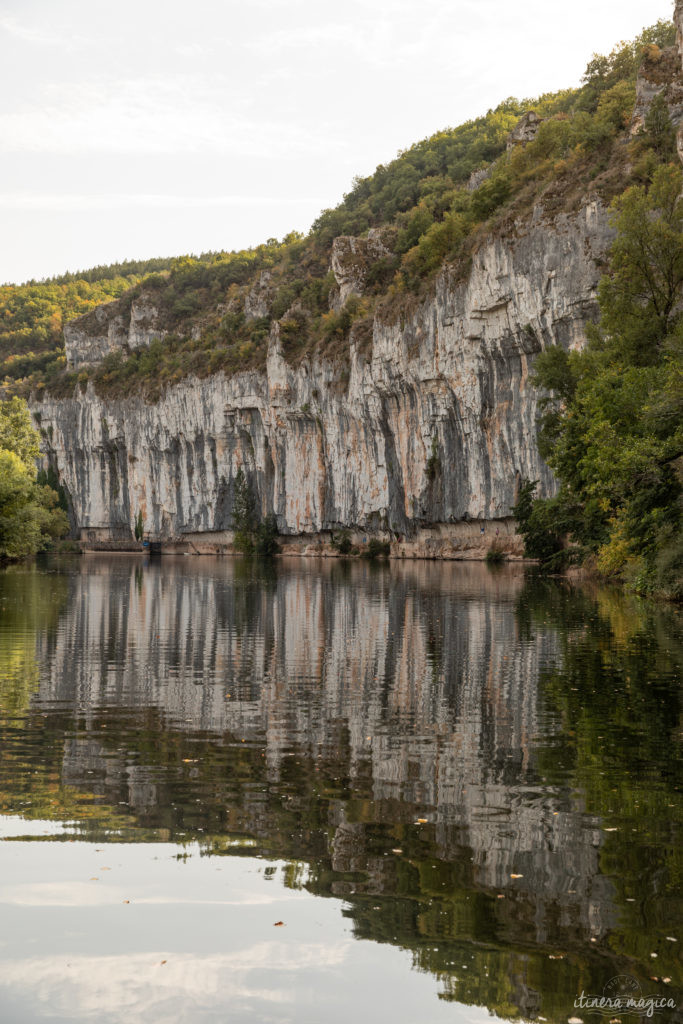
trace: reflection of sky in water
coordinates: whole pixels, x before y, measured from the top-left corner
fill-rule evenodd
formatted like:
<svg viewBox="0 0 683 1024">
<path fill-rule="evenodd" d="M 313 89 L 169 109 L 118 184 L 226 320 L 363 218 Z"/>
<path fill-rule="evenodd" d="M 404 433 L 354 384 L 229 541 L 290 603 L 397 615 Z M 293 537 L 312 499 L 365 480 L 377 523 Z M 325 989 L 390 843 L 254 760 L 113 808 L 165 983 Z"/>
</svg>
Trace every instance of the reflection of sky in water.
<svg viewBox="0 0 683 1024">
<path fill-rule="evenodd" d="M 675 895 L 680 869 L 676 796 L 679 651 L 671 612 L 652 611 L 610 591 L 594 593 L 472 565 L 281 562 L 267 568 L 229 559 L 96 558 L 71 561 L 63 574 L 29 569 L 0 573 L 0 806 L 17 816 L 0 818 L 2 935 L 0 946 L 0 1019 L 24 1023 L 50 1015 L 73 1020 L 72 1003 L 92 1018 L 161 1021 L 430 1021 L 481 1019 L 480 1006 L 499 1014 L 564 1022 L 581 987 L 597 991 L 618 972 L 677 977 Z"/>
<path fill-rule="evenodd" d="M 381 1021 L 387 993 L 391 992 L 393 1022 L 491 1020 L 483 1011 L 438 1003 L 433 996 L 433 980 L 409 969 L 407 953 L 394 947 L 373 945 L 370 959 L 365 945 L 354 942 L 339 903 L 285 888 L 277 877 L 284 866 L 252 858 L 200 857 L 198 846 L 182 848 L 189 858 L 178 860 L 180 848 L 170 845 L 106 845 L 15 841 L 0 843 L 0 877 L 13 880 L 0 885 L 3 928 L 0 943 L 0 1002 L 3 1024 L 22 1024 L 41 1019 L 125 1021 L 129 1024 L 212 1021 L 311 1022 Z M 30 823 L 44 834 L 51 832 L 49 823 Z M 273 875 L 263 873 L 266 866 L 277 869 Z"/>
</svg>

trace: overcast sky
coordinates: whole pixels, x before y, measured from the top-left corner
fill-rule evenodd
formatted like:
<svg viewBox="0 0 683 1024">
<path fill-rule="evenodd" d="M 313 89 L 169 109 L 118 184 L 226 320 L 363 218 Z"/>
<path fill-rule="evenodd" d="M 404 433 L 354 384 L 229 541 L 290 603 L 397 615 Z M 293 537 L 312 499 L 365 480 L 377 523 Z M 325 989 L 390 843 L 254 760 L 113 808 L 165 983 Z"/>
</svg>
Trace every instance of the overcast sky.
<svg viewBox="0 0 683 1024">
<path fill-rule="evenodd" d="M 578 83 L 589 58 L 672 12 L 672 0 L 577 0 L 563 4 L 540 0 L 289 0 L 28 0 L 0 0 L 0 223 L 1 227 L 0 281 L 23 281 L 118 260 L 247 247 L 295 229 L 306 231 L 321 209 L 338 203 L 356 173 L 364 175 L 420 139 L 486 111 L 508 95 L 524 97 Z"/>
</svg>

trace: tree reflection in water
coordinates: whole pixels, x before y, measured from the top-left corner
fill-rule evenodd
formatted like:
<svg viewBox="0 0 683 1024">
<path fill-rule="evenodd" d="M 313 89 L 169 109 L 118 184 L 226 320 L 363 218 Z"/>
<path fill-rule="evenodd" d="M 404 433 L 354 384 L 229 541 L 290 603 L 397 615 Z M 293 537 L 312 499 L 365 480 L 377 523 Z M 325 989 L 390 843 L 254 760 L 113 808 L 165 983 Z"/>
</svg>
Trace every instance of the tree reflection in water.
<svg viewBox="0 0 683 1024">
<path fill-rule="evenodd" d="M 442 997 L 487 1007 L 501 1015 L 564 1019 L 578 992 L 600 991 L 608 977 L 625 972 L 651 988 L 653 951 L 659 976 L 680 981 L 673 942 L 680 877 L 680 679 L 683 647 L 676 612 L 636 602 L 620 594 L 525 578 L 516 570 L 457 564 L 393 563 L 385 568 L 346 562 L 172 559 L 146 563 L 116 556 L 52 564 L 50 569 L 0 574 L 3 617 L 0 635 L 1 810 L 30 817 L 77 820 L 80 834 L 97 840 L 195 841 L 214 856 L 257 852 L 289 862 L 284 883 L 343 900 L 356 936 L 411 949 L 415 966 L 438 977 Z"/>
</svg>

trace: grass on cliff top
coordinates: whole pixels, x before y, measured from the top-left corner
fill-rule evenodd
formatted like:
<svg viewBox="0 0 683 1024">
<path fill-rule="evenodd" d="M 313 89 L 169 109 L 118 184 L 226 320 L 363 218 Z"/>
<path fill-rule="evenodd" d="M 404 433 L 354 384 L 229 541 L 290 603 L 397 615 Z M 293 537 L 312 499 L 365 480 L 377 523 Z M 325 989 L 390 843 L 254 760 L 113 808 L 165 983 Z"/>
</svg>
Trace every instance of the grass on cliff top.
<svg viewBox="0 0 683 1024">
<path fill-rule="evenodd" d="M 373 315 L 392 322 L 407 315 L 432 289 L 435 275 L 446 262 L 465 277 L 472 252 L 490 230 L 511 230 L 540 200 L 548 216 L 575 209 L 589 192 L 608 202 L 634 180 L 648 182 L 658 161 L 667 158 L 645 139 L 628 145 L 628 127 L 634 106 L 636 73 L 644 59 L 651 77 L 670 74 L 667 55 L 660 50 L 675 43 L 674 26 L 661 20 L 630 43 L 621 43 L 607 56 L 595 55 L 587 67 L 582 86 L 528 100 L 508 99 L 481 117 L 418 142 L 366 178 L 355 178 L 352 189 L 335 209 L 323 211 L 306 238 L 296 233 L 249 250 L 147 264 L 128 264 L 92 270 L 74 280 L 72 274 L 46 282 L 0 288 L 0 372 L 8 392 L 46 386 L 56 394 L 70 393 L 78 380 L 83 387 L 90 378 L 98 390 L 117 395 L 133 387 L 152 398 L 191 373 L 201 377 L 222 370 L 229 374 L 264 365 L 271 322 L 279 321 L 284 354 L 293 363 L 317 351 L 339 364 L 342 377 L 352 330 L 361 347 L 369 348 Z M 101 303 L 117 299 L 127 307 L 144 289 L 160 310 L 166 337 L 143 351 L 112 356 L 95 369 L 77 375 L 66 373 L 62 334 L 63 323 Z M 365 268 L 365 294 L 334 313 L 329 308 L 335 280 L 329 271 L 331 245 L 337 235 L 363 235 L 371 228 L 381 228 L 392 253 Z M 269 316 L 248 320 L 244 312 L 244 298 L 263 270 L 269 272 Z M 532 108 L 543 120 L 534 142 L 506 151 L 506 140 L 522 114 Z M 489 176 L 472 192 L 465 188 L 472 171 L 487 167 Z"/>
</svg>

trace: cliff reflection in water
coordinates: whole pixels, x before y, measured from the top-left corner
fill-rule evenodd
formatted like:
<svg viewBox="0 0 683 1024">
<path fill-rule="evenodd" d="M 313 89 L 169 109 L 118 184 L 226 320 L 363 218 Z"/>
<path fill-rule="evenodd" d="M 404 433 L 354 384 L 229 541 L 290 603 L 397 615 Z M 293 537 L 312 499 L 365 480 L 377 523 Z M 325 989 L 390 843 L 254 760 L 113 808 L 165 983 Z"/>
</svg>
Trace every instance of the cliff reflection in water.
<svg viewBox="0 0 683 1024">
<path fill-rule="evenodd" d="M 236 836 L 248 837 L 262 854 L 292 861 L 290 884 L 344 898 L 357 935 L 412 948 L 416 965 L 438 976 L 445 996 L 508 1014 L 563 1016 L 579 991 L 600 991 L 610 976 L 623 971 L 651 982 L 650 952 L 675 983 L 676 961 L 666 937 L 675 925 L 674 882 L 681 865 L 677 836 L 677 669 L 681 669 L 673 616 L 644 613 L 619 597 L 584 594 L 548 584 L 528 584 L 514 571 L 490 573 L 482 566 L 406 563 L 383 568 L 333 561 L 262 566 L 225 559 L 163 559 L 159 564 L 100 557 L 83 559 L 67 575 L 69 594 L 58 628 L 38 633 L 39 682 L 19 727 L 14 717 L 1 770 L 4 809 L 26 811 L 27 796 L 51 773 L 60 776 L 53 817 L 78 793 L 91 800 L 88 828 L 142 828 L 181 840 L 202 837 L 208 851 L 223 853 Z M 45 575 L 45 587 L 66 579 Z"/>
</svg>

